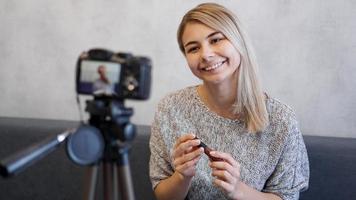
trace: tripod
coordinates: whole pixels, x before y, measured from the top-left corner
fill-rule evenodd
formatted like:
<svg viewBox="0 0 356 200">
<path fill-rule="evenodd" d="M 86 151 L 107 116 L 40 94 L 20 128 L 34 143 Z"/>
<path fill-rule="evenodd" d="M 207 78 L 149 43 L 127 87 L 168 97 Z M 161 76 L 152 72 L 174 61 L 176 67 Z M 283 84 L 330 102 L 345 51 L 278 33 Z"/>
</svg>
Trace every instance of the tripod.
<svg viewBox="0 0 356 200">
<path fill-rule="evenodd" d="M 99 168 L 102 167 L 103 173 L 104 200 L 118 200 L 119 195 L 121 200 L 135 200 L 129 163 L 129 151 L 136 132 L 135 127 L 129 120 L 133 113 L 133 109 L 124 107 L 123 102 L 109 97 L 96 97 L 91 101 L 87 101 L 86 111 L 90 113 L 89 125 L 81 125 L 78 129 L 68 130 L 60 134 L 46 138 L 46 139 L 16 153 L 0 161 L 0 176 L 9 177 L 18 173 L 50 153 L 59 147 L 62 142 L 67 141 L 67 149 L 68 157 L 74 162 L 81 165 L 89 165 L 84 193 L 84 199 L 89 200 L 95 200 L 96 194 L 97 179 Z"/>
<path fill-rule="evenodd" d="M 123 102 L 116 100 L 97 97 L 91 101 L 87 101 L 87 105 L 86 110 L 90 115 L 89 123 L 92 127 L 84 126 L 84 129 L 79 128 L 74 136 L 69 138 L 67 145 L 69 156 L 75 163 L 86 165 L 92 163 L 87 172 L 87 178 L 84 191 L 84 199 L 91 200 L 95 200 L 96 196 L 96 188 L 98 180 L 98 172 L 101 167 L 103 174 L 104 200 L 117 200 L 119 196 L 121 200 L 135 200 L 129 163 L 129 151 L 131 147 L 131 143 L 135 136 L 135 127 L 129 120 L 133 113 L 133 109 L 124 107 Z M 83 155 L 83 147 L 80 143 L 83 143 L 81 135 L 86 134 L 86 140 L 88 140 L 88 133 L 94 135 L 94 137 L 90 136 L 93 142 L 88 142 L 91 149 L 97 147 L 98 151 L 93 154 L 94 156 Z M 98 160 L 98 155 L 103 155 Z M 88 147 L 84 147 L 84 149 L 89 149 Z"/>
</svg>

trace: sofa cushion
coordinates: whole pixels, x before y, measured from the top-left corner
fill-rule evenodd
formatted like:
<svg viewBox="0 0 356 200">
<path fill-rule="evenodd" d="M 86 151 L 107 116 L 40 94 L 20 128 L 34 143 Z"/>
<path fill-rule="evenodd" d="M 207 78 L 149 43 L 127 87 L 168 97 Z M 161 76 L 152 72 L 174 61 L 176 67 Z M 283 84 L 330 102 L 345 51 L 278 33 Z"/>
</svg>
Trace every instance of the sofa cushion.
<svg viewBox="0 0 356 200">
<path fill-rule="evenodd" d="M 310 167 L 310 178 L 309 189 L 301 194 L 300 200 L 332 200 L 355 199 L 356 195 L 356 139 L 350 138 L 321 137 L 319 136 L 304 136 L 305 141 L 309 157 Z"/>
</svg>

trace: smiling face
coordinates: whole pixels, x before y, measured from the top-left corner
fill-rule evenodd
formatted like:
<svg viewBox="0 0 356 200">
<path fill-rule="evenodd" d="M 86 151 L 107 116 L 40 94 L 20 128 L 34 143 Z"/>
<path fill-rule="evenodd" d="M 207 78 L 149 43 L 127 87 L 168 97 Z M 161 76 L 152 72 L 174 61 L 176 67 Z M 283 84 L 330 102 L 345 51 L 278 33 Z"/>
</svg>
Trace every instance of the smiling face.
<svg viewBox="0 0 356 200">
<path fill-rule="evenodd" d="M 101 65 L 97 68 L 99 69 L 97 70 L 100 76 L 104 76 L 105 78 L 106 74 L 106 70 L 105 66 Z"/>
<path fill-rule="evenodd" d="M 232 44 L 222 33 L 200 23 L 190 22 L 186 24 L 182 37 L 182 42 L 184 49 L 184 53 L 192 73 L 200 79 L 207 83 L 219 84 L 237 77 L 235 74 L 240 64 L 240 55 L 239 53 Z"/>
</svg>

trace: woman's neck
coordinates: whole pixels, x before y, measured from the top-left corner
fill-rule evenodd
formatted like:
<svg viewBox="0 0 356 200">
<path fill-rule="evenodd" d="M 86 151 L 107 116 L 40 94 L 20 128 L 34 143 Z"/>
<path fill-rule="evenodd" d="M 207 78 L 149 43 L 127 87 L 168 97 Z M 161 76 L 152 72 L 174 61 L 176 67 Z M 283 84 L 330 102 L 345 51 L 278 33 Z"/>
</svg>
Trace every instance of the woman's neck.
<svg viewBox="0 0 356 200">
<path fill-rule="evenodd" d="M 204 83 L 204 84 L 199 86 L 198 89 L 198 93 L 200 97 L 206 106 L 212 111 L 223 117 L 229 118 L 232 119 L 236 119 L 237 117 L 233 110 L 233 105 L 235 104 L 237 93 L 237 80 L 236 83 L 216 84 L 208 84 Z"/>
</svg>

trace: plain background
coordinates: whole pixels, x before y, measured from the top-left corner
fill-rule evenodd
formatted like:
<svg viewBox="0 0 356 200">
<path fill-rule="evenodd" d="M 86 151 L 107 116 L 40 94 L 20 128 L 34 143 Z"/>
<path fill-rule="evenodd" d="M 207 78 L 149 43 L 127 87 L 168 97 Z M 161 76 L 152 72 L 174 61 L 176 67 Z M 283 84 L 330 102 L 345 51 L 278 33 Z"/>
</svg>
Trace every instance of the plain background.
<svg viewBox="0 0 356 200">
<path fill-rule="evenodd" d="M 176 30 L 181 18 L 185 12 L 203 1 L 146 0 L 89 0 L 85 1 L 69 0 L 54 1 L 40 0 L 14 1 L 0 0 L 0 22 L 1 26 L 0 37 L 0 116 L 34 118 L 79 120 L 79 113 L 75 98 L 75 63 L 80 53 L 94 47 L 100 47 L 150 57 L 153 62 L 151 98 L 147 101 L 127 101 L 127 106 L 133 106 L 135 113 L 131 121 L 137 124 L 151 124 L 158 101 L 168 93 L 200 82 L 190 72 L 183 56 L 179 51 L 176 39 Z M 352 0 L 238 0 L 230 1 L 214 1 L 224 5 L 234 11 L 240 18 L 250 36 L 257 56 L 264 89 L 272 96 L 291 106 L 296 112 L 303 134 L 343 137 L 356 137 L 356 66 L 356 1 Z"/>
</svg>

